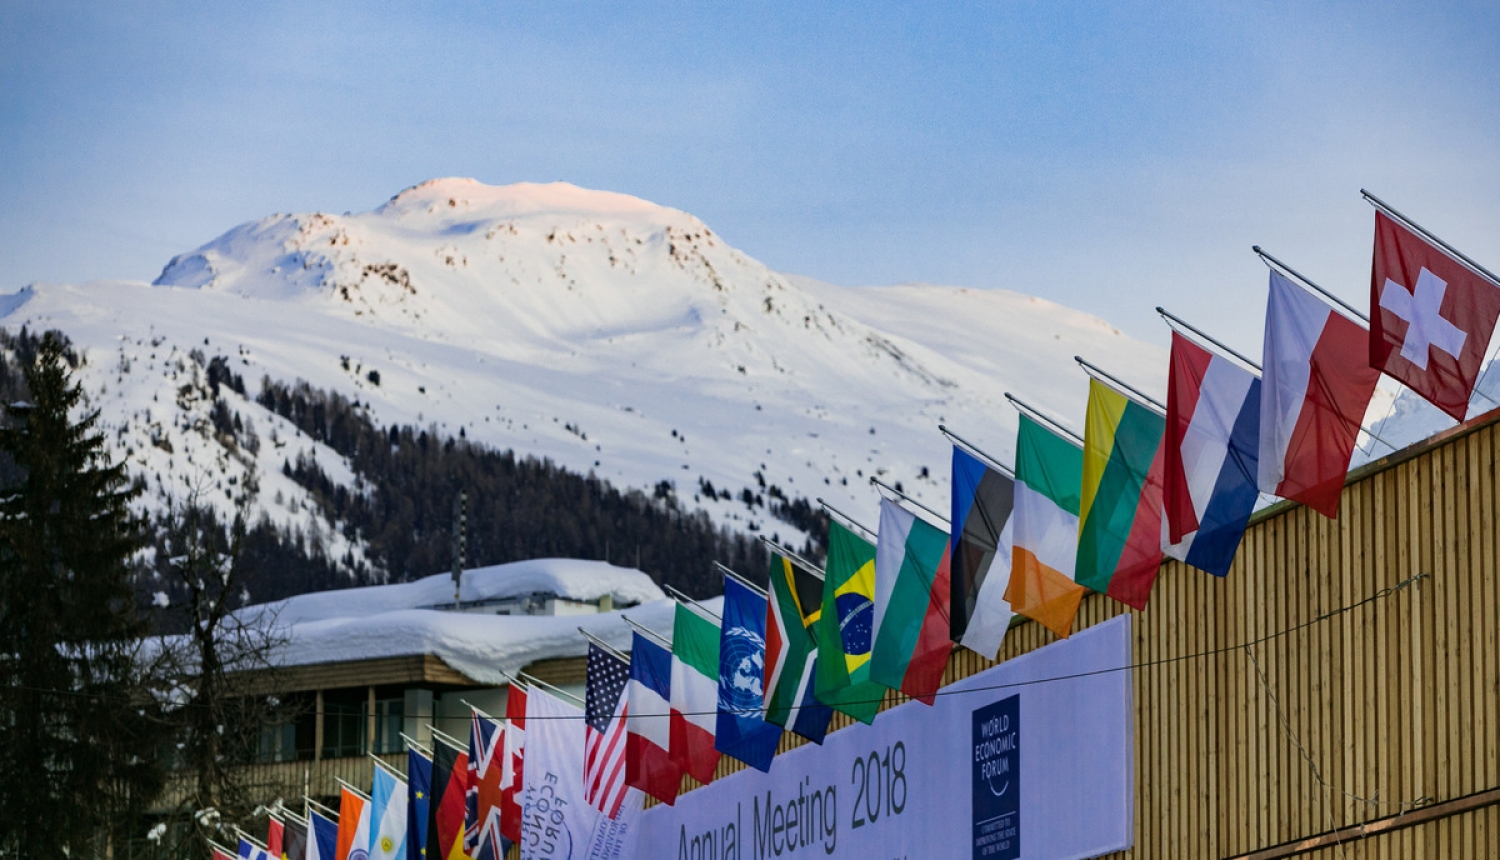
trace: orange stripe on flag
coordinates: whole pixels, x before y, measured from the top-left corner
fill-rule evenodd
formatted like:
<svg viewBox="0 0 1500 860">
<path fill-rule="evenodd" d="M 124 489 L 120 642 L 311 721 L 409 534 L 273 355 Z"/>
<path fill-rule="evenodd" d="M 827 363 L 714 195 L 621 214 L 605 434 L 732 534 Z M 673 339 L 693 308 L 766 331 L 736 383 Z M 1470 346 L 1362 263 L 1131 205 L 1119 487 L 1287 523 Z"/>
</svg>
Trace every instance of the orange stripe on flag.
<svg viewBox="0 0 1500 860">
<path fill-rule="evenodd" d="M 1013 566 L 1005 597 L 1014 611 L 1041 623 L 1061 638 L 1068 638 L 1085 589 L 1062 574 L 1046 566 L 1033 553 L 1017 545 L 1013 551 Z"/>
</svg>

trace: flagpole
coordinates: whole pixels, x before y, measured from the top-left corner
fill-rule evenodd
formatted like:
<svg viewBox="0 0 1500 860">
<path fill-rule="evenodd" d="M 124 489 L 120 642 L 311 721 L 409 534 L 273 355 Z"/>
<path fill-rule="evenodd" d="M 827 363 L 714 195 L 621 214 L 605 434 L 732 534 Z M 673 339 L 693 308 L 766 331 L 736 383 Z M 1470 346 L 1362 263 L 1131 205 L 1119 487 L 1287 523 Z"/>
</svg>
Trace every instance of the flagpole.
<svg viewBox="0 0 1500 860">
<path fill-rule="evenodd" d="M 554 692 L 582 705 L 586 705 L 585 701 L 575 695 L 523 672 L 519 675 L 530 684 L 548 689 Z"/>
<path fill-rule="evenodd" d="M 1415 230 L 1476 272 L 1489 280 L 1493 284 L 1500 288 L 1500 278 L 1408 217 L 1393 208 L 1364 189 L 1361 189 L 1361 195 L 1371 204 Z"/>
<path fill-rule="evenodd" d="M 819 570 L 809 561 L 789 549 L 762 535 L 757 535 L 758 539 L 775 551 L 820 580 L 825 579 L 825 574 Z"/>
<path fill-rule="evenodd" d="M 238 837 L 247 841 L 262 850 L 269 852 L 268 846 L 251 836 L 237 825 L 233 825 L 235 832 Z"/>
<path fill-rule="evenodd" d="M 834 515 L 841 519 L 846 525 L 850 525 L 859 530 L 872 537 L 878 537 L 877 533 L 836 508 L 821 498 L 817 498 L 816 501 L 825 511 Z"/>
<path fill-rule="evenodd" d="M 892 493 L 901 499 L 927 512 L 951 528 L 951 522 L 931 508 L 882 481 L 877 477 L 872 475 L 869 479 L 871 483 Z"/>
<path fill-rule="evenodd" d="M 385 762 L 373 753 L 366 753 L 374 762 L 393 776 L 397 777 L 404 784 L 408 778 L 393 766 Z"/>
<path fill-rule="evenodd" d="M 430 758 L 432 755 L 432 750 L 421 744 L 413 738 L 403 732 L 398 734 L 404 742 L 405 741 L 409 748 L 414 749 Z"/>
<path fill-rule="evenodd" d="M 466 752 L 468 745 L 461 741 L 429 724 L 428 727 L 434 738 L 442 741 L 451 747 L 461 752 Z"/>
<path fill-rule="evenodd" d="M 460 698 L 460 703 L 468 707 L 475 713 L 484 718 L 492 720 L 496 720 L 496 718 L 469 702 L 466 699 Z"/>
<path fill-rule="evenodd" d="M 1079 364 L 1089 376 L 1118 390 L 1123 389 L 1120 393 L 1128 395 L 1148 406 L 1165 418 L 1166 407 L 1158 401 L 1109 373 L 1078 356 L 1074 356 L 1075 362 Z"/>
<path fill-rule="evenodd" d="M 212 848 L 224 854 L 229 857 L 237 857 L 237 850 L 231 850 L 219 843 L 211 839 L 207 839 L 208 842 Z"/>
<path fill-rule="evenodd" d="M 715 560 L 714 564 L 720 571 L 761 596 L 766 597 L 769 593 L 764 589 L 753 583 L 741 575 Z"/>
<path fill-rule="evenodd" d="M 582 627 L 575 628 L 586 637 L 588 641 L 597 646 L 609 654 L 619 659 L 628 663 L 630 658 L 624 653 L 616 649 L 595 635 L 586 630 Z"/>
<path fill-rule="evenodd" d="M 1342 308 L 1363 322 L 1368 326 L 1371 322 L 1370 318 L 1356 309 L 1351 305 L 1309 279 L 1280 260 L 1266 252 L 1258 245 L 1253 245 L 1252 249 L 1268 266 L 1282 270 L 1304 286 L 1312 290 L 1326 299 Z"/>
<path fill-rule="evenodd" d="M 653 639 L 659 644 L 671 650 L 672 644 L 669 640 L 646 627 L 621 614 L 621 617 L 632 629 Z"/>
<path fill-rule="evenodd" d="M 1216 339 L 1159 306 L 1155 309 L 1168 323 L 1170 327 L 1176 328 L 1179 326 L 1252 368 L 1258 373 L 1262 373 L 1262 367 Z"/>
<path fill-rule="evenodd" d="M 717 620 L 722 622 L 721 616 L 710 611 L 697 600 L 689 596 L 672 586 L 664 583 L 663 588 L 679 602 L 692 605 L 700 611 Z"/>
<path fill-rule="evenodd" d="M 971 443 L 950 430 L 944 424 L 939 424 L 938 427 L 941 433 L 952 442 L 958 445 L 977 457 L 985 461 L 990 465 L 1008 477 L 1014 479 L 1014 470 L 1010 467 L 1005 465 L 995 458 L 987 454 Z"/>
<path fill-rule="evenodd" d="M 362 791 L 352 784 L 339 777 L 335 777 L 337 783 L 344 788 L 345 788 L 367 801 L 371 799 L 369 795 Z"/>
<path fill-rule="evenodd" d="M 1080 446 L 1084 444 L 1083 438 L 1076 433 L 1009 392 L 1005 392 L 1004 397 L 1020 410 L 1045 423 L 1051 427 L 1057 432 L 1066 436 Z"/>
<path fill-rule="evenodd" d="M 338 812 L 307 795 L 303 795 L 305 803 L 320 810 L 333 821 L 337 821 L 339 816 Z"/>
</svg>

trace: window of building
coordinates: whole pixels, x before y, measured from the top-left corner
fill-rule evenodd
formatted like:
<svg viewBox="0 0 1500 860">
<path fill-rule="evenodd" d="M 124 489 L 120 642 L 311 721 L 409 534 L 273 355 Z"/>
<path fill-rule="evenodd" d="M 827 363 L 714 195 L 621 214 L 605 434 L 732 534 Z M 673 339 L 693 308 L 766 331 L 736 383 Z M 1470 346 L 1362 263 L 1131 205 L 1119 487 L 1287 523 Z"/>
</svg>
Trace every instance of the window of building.
<svg viewBox="0 0 1500 860">
<path fill-rule="evenodd" d="M 386 698 L 375 700 L 375 732 L 373 753 L 380 754 L 399 753 L 405 748 L 400 736 L 404 729 L 404 698 Z"/>
<path fill-rule="evenodd" d="M 367 708 L 357 700 L 339 700 L 330 698 L 325 700 L 323 711 L 323 729 L 324 733 L 322 758 L 358 757 L 364 754 Z"/>
</svg>

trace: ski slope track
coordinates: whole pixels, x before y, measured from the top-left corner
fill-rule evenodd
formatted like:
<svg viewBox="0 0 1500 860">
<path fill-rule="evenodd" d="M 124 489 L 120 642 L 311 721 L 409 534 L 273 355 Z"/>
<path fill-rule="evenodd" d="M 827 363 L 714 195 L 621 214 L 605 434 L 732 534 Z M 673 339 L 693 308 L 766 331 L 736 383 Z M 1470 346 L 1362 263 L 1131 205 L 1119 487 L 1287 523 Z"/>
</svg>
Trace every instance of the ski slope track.
<svg viewBox="0 0 1500 860">
<path fill-rule="evenodd" d="M 731 246 L 696 217 L 635 198 L 562 184 L 490 186 L 468 179 L 439 179 L 406 190 L 370 213 L 277 215 L 243 225 L 169 262 L 155 282 L 37 283 L 0 298 L 0 325 L 65 331 L 86 358 L 80 377 L 116 451 L 152 487 L 141 504 L 155 507 L 194 488 L 226 512 L 248 476 L 256 479 L 260 512 L 320 543 L 330 558 L 367 558 L 360 542 L 320 516 L 308 495 L 280 472 L 283 462 L 311 455 L 334 480 L 361 491 L 347 462 L 253 401 L 263 376 L 337 391 L 363 405 L 379 425 L 410 424 L 595 473 L 618 486 L 646 489 L 670 480 L 685 507 L 702 506 L 718 522 L 800 541 L 790 527 L 737 500 L 742 487 L 761 492 L 756 473 L 790 497 L 823 498 L 865 523 L 875 523 L 877 495 L 867 478 L 878 474 L 939 511 L 947 509 L 949 450 L 939 422 L 1009 462 L 1017 416 L 1002 394 L 1011 390 L 1081 431 L 1087 379 L 1071 358 L 1080 354 L 1148 392 L 1164 391 L 1167 360 L 1163 349 L 1128 338 L 1099 318 L 1016 292 L 927 286 L 841 287 L 775 272 Z M 194 350 L 207 360 L 221 355 L 246 384 L 248 398 L 222 387 L 220 394 L 260 444 L 228 445 L 213 432 L 205 371 Z M 700 476 L 736 499 L 697 499 Z M 405 580 L 434 571 L 385 572 Z"/>
</svg>

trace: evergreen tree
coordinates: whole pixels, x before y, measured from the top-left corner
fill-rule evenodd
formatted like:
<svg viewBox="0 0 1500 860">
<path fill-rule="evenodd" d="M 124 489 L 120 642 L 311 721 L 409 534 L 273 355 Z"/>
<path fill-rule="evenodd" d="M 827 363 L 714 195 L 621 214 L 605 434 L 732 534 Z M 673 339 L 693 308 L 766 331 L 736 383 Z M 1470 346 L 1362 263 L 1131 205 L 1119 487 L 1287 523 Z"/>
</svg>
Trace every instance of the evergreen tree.
<svg viewBox="0 0 1500 860">
<path fill-rule="evenodd" d="M 72 356 L 62 335 L 49 331 L 22 362 L 28 400 L 6 404 L 0 434 L 0 453 L 12 461 L 4 472 L 17 476 L 0 491 L 0 776 L 0 855 L 48 859 L 108 853 L 111 824 L 132 819 L 160 792 L 164 777 L 158 749 L 162 729 L 144 683 L 140 649 L 146 631 L 136 613 L 129 581 L 132 557 L 144 544 L 141 525 L 128 508 L 135 491 L 128 487 L 122 464 L 109 463 L 102 436 L 96 431 L 97 411 L 86 410 L 80 386 L 71 377 Z"/>
</svg>

